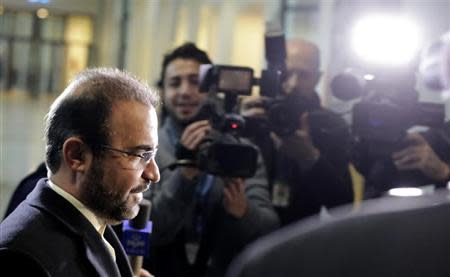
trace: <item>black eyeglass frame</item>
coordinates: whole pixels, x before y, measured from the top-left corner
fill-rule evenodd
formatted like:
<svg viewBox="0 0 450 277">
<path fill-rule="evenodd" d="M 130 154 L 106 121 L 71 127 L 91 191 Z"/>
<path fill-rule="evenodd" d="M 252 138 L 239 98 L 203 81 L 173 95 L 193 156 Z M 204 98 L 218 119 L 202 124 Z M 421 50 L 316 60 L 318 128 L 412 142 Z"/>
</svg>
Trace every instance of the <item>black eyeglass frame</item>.
<svg viewBox="0 0 450 277">
<path fill-rule="evenodd" d="M 107 150 L 114 151 L 124 154 L 125 154 L 128 156 L 132 156 L 140 158 L 143 161 L 147 164 L 153 159 L 155 158 L 157 150 L 157 148 L 151 150 L 145 151 L 141 154 L 134 153 L 134 152 L 121 149 L 119 149 L 106 145 L 99 145 L 99 147 L 100 147 Z"/>
</svg>

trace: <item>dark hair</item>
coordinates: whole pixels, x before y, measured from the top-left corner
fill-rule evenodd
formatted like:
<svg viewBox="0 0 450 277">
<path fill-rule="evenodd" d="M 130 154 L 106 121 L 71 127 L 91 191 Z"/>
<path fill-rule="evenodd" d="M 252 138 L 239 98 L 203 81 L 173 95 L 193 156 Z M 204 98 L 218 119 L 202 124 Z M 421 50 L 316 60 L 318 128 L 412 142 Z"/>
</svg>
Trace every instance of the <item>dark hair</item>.
<svg viewBox="0 0 450 277">
<path fill-rule="evenodd" d="M 130 74 L 117 69 L 107 68 L 97 68 L 83 71 L 72 81 L 58 98 L 53 103 L 46 117 L 45 131 L 46 143 L 46 164 L 53 174 L 58 170 L 61 164 L 61 150 L 65 141 L 70 137 L 76 136 L 83 140 L 92 150 L 94 154 L 98 154 L 97 145 L 108 144 L 109 138 L 109 121 L 112 105 L 118 101 L 136 101 L 148 106 L 157 108 L 160 102 L 158 94 L 154 91 L 150 89 L 148 85 Z"/>
<path fill-rule="evenodd" d="M 199 49 L 195 44 L 191 42 L 187 42 L 168 53 L 164 57 L 161 70 L 159 82 L 158 80 L 157 85 L 159 88 L 163 88 L 163 84 L 165 76 L 165 72 L 167 67 L 169 63 L 178 58 L 187 59 L 192 59 L 197 61 L 201 64 L 208 64 L 212 63 L 210 59 L 205 51 Z"/>
</svg>

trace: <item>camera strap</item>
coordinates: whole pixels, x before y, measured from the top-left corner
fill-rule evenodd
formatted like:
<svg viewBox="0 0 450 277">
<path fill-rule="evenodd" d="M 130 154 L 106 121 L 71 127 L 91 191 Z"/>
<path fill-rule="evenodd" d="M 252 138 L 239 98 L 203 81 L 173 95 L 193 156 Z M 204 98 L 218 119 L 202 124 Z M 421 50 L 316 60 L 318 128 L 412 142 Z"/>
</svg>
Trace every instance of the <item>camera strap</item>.
<svg viewBox="0 0 450 277">
<path fill-rule="evenodd" d="M 168 119 L 167 117 L 165 124 L 163 124 L 168 126 L 164 126 L 167 132 L 168 137 L 171 145 L 177 145 L 181 136 L 181 132 L 179 131 L 177 126 L 174 121 L 170 116 Z"/>
<path fill-rule="evenodd" d="M 204 174 L 200 179 L 196 187 L 194 196 L 195 200 L 195 206 L 193 215 L 192 220 L 192 230 L 194 233 L 194 241 L 188 242 L 185 244 L 187 257 L 190 264 L 197 264 L 200 253 L 205 251 L 200 250 L 206 246 L 202 246 L 202 242 L 204 242 L 206 230 L 205 226 L 207 225 L 206 215 L 208 214 L 207 208 L 208 194 L 213 184 L 214 180 L 214 176 L 208 174 Z"/>
<path fill-rule="evenodd" d="M 194 216 L 194 224 L 196 233 L 199 239 L 203 235 L 206 218 L 207 211 L 206 211 L 208 199 L 208 194 L 213 184 L 214 180 L 214 176 L 209 174 L 205 174 L 200 180 L 196 188 L 195 194 L 196 202 L 196 206 Z"/>
</svg>

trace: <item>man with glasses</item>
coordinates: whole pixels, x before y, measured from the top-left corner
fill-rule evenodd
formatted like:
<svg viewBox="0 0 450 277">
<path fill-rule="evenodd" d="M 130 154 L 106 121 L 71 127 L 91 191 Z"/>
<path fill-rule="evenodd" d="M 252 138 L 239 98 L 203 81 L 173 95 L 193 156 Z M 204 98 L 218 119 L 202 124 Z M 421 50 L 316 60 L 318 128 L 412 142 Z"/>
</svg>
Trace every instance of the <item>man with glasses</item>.
<svg viewBox="0 0 450 277">
<path fill-rule="evenodd" d="M 322 107 L 316 89 L 321 76 L 320 65 L 320 53 L 317 45 L 302 39 L 290 39 L 286 43 L 287 57 L 286 62 L 287 72 L 283 85 L 283 91 L 286 97 L 293 97 L 295 103 L 301 104 L 306 112 L 302 113 L 297 119 L 297 130 L 292 134 L 281 136 L 274 133 L 255 136 L 251 138 L 262 150 L 267 165 L 272 188 L 272 201 L 280 217 L 282 226 L 319 212 L 322 206 L 329 208 L 352 201 L 352 185 L 348 169 L 350 158 L 350 135 L 345 121 L 338 115 Z M 241 106 L 241 111 L 244 116 L 251 117 L 264 117 L 267 111 L 261 103 L 265 100 L 259 97 L 250 97 L 243 100 Z"/>
<path fill-rule="evenodd" d="M 159 170 L 154 158 L 158 144 L 156 107 L 159 101 L 157 94 L 150 90 L 148 86 L 127 73 L 112 69 L 90 69 L 79 74 L 76 78 L 55 101 L 46 117 L 46 164 L 49 171 L 47 179 L 41 179 L 25 201 L 0 224 L 0 257 L 1 269 L 19 276 L 133 276 L 125 253 L 118 239 L 110 226 L 135 217 L 139 209 L 138 205 L 143 198 L 143 192 L 147 190 L 151 184 L 159 181 Z M 140 276 L 151 276 L 144 269 Z"/>
</svg>

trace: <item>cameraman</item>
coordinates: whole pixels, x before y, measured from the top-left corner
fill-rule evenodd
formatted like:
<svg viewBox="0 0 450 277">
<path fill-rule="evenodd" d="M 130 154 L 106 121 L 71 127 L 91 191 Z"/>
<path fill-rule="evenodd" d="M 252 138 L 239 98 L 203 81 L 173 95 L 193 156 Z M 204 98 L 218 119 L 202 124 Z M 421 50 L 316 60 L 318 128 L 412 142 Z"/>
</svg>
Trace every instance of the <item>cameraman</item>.
<svg viewBox="0 0 450 277">
<path fill-rule="evenodd" d="M 380 75 L 369 91 L 357 105 L 362 103 L 366 106 L 359 106 L 353 113 L 354 132 L 357 136 L 353 150 L 353 161 L 357 169 L 361 172 L 365 179 L 365 185 L 364 198 L 368 199 L 383 196 L 392 188 L 429 186 L 440 187 L 445 186 L 449 179 L 450 149 L 450 121 L 443 125 L 444 115 L 444 108 L 441 104 L 424 103 L 419 101 L 419 93 L 416 89 L 417 74 L 416 69 L 416 60 L 405 66 L 384 70 L 384 75 Z M 427 131 L 417 132 L 411 127 L 428 126 Z M 365 111 L 361 110 L 372 110 L 370 115 Z M 377 122 L 376 126 L 373 122 Z"/>
<path fill-rule="evenodd" d="M 152 237 L 150 264 L 151 271 L 157 276 L 222 276 L 232 258 L 248 243 L 256 238 L 273 230 L 278 227 L 279 221 L 270 201 L 266 173 L 261 158 L 259 158 L 259 167 L 254 177 L 245 180 L 241 178 L 219 178 L 193 167 L 179 167 L 173 170 L 161 170 L 161 181 L 155 185 L 151 195 L 147 196 L 153 203 L 152 218 L 155 227 Z M 198 91 L 199 65 L 212 63 L 206 53 L 191 43 L 186 43 L 165 55 L 162 66 L 161 77 L 158 83 L 163 95 L 164 106 L 163 122 L 159 131 L 160 141 L 157 159 L 162 168 L 176 161 L 176 147 L 181 144 L 186 150 L 196 150 L 205 137 L 212 130 L 208 120 L 192 121 L 208 96 Z"/>
<path fill-rule="evenodd" d="M 364 148 L 356 149 L 360 152 L 358 159 L 363 159 L 358 167 L 366 178 L 366 185 L 365 198 L 373 198 L 381 196 L 391 188 L 400 187 L 417 187 L 431 185 L 438 187 L 444 187 L 450 180 L 450 122 L 448 122 L 441 128 L 431 128 L 424 132 L 416 132 L 408 133 L 402 141 L 403 146 L 394 151 L 390 156 L 380 159 L 373 159 L 365 152 L 359 151 Z"/>
<path fill-rule="evenodd" d="M 419 170 L 427 177 L 435 182 L 444 184 L 450 180 L 450 141 L 447 136 L 447 150 L 442 149 L 438 152 L 440 155 L 436 153 L 427 141 L 425 137 L 419 133 L 409 133 L 405 140 L 410 145 L 399 151 L 392 154 L 393 161 L 397 169 L 402 171 L 409 170 Z M 450 132 L 450 121 L 446 126 L 448 134 Z M 446 136 L 446 134 L 441 134 L 442 136 Z M 448 153 L 445 156 L 444 153 Z M 434 147 L 439 147 L 435 145 Z"/>
<path fill-rule="evenodd" d="M 287 97 L 294 96 L 306 107 L 304 112 L 298 119 L 298 128 L 295 133 L 286 137 L 277 136 L 273 133 L 265 135 L 257 135 L 251 138 L 262 150 L 267 165 L 272 188 L 273 202 L 276 207 L 283 225 L 290 223 L 319 212 L 322 206 L 331 207 L 350 202 L 353 198 L 351 178 L 348 169 L 350 158 L 350 138 L 347 125 L 343 119 L 336 114 L 321 107 L 320 100 L 315 88 L 320 79 L 320 55 L 318 47 L 310 42 L 300 39 L 287 41 L 287 72 L 283 87 L 284 92 Z M 253 97 L 242 100 L 241 111 L 245 117 L 263 117 L 268 111 L 258 105 L 264 101 L 263 97 L 254 99 Z"/>
</svg>

